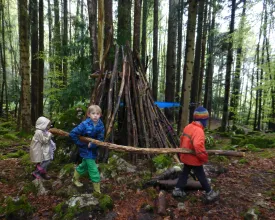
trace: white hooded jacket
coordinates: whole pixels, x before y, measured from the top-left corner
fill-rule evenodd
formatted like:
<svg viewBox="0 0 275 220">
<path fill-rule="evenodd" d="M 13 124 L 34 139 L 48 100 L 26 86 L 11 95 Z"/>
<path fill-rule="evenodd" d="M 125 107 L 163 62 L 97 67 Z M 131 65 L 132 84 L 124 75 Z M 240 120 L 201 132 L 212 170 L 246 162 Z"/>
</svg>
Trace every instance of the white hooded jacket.
<svg viewBox="0 0 275 220">
<path fill-rule="evenodd" d="M 35 163 L 39 163 L 43 161 L 50 160 L 51 158 L 51 154 L 50 150 L 51 146 L 51 140 L 52 134 L 46 130 L 47 127 L 50 122 L 50 120 L 44 117 L 39 117 L 36 122 L 36 127 L 35 125 L 36 130 L 31 142 L 30 149 L 30 157 L 31 161 Z"/>
</svg>

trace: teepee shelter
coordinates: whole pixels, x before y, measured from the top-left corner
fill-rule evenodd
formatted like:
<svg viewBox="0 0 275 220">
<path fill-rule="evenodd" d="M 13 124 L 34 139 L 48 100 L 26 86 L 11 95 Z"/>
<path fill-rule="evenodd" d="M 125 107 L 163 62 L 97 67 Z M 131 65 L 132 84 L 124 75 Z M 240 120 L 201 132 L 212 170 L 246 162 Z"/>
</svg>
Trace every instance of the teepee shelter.
<svg viewBox="0 0 275 220">
<path fill-rule="evenodd" d="M 177 135 L 172 126 L 158 106 L 155 104 L 151 94 L 150 86 L 145 76 L 145 72 L 137 55 L 135 57 L 128 46 L 121 49 L 117 46 L 116 48 L 114 66 L 112 71 L 105 70 L 101 70 L 99 74 L 91 74 L 97 81 L 91 97 L 91 101 L 90 104 L 97 104 L 103 109 L 103 116 L 106 132 L 105 141 L 111 142 L 115 139 L 121 144 L 135 147 L 148 148 L 174 148 L 178 147 L 179 141 Z M 122 72 L 118 71 L 119 56 L 122 57 Z M 115 136 L 117 138 L 111 138 Z M 119 53 L 121 51 L 121 56 Z"/>
</svg>

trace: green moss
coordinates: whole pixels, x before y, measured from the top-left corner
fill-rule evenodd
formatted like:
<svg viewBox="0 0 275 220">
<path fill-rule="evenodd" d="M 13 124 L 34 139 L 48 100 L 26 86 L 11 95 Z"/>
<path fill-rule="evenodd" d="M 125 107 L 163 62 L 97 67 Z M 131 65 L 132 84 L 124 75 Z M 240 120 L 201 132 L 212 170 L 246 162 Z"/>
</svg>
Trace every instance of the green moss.
<svg viewBox="0 0 275 220">
<path fill-rule="evenodd" d="M 109 195 L 101 194 L 100 198 L 99 199 L 99 206 L 104 212 L 113 208 L 113 201 Z"/>
<path fill-rule="evenodd" d="M 274 141 L 265 137 L 251 137 L 253 138 L 248 138 L 247 141 L 248 144 L 252 144 L 256 146 L 254 147 L 263 148 L 269 148 L 273 143 L 274 145 Z"/>
<path fill-rule="evenodd" d="M 146 191 L 147 193 L 151 199 L 156 199 L 158 197 L 158 193 L 157 193 L 156 189 L 155 189 L 151 187 L 147 188 Z"/>
<path fill-rule="evenodd" d="M 5 148 L 10 147 L 11 144 L 9 144 L 11 143 L 6 141 L 2 140 L 4 141 L 1 140 L 0 144 L 0 148 Z M 0 139 L 2 139 L 1 137 Z"/>
<path fill-rule="evenodd" d="M 21 196 L 20 198 L 14 199 L 10 197 L 8 197 L 5 201 L 4 200 L 5 206 L 1 206 L 0 211 L 0 213 L 5 214 L 6 218 L 14 218 L 20 213 L 24 213 L 24 215 L 25 217 L 32 213 L 33 212 L 33 208 L 27 200 L 26 196 Z"/>
<path fill-rule="evenodd" d="M 253 144 L 248 144 L 244 146 L 245 149 L 253 152 L 258 152 L 263 151 L 259 148 L 255 147 L 255 145 Z"/>
<path fill-rule="evenodd" d="M 211 156 L 211 161 L 214 162 L 229 162 L 229 159 L 227 157 L 223 156 L 213 156 L 212 158 Z"/>
<path fill-rule="evenodd" d="M 78 213 L 79 215 L 80 210 L 79 209 L 79 205 L 77 204 L 76 206 L 70 207 L 64 202 L 63 202 L 59 204 L 54 208 L 54 212 L 56 213 L 55 219 L 61 220 L 66 219 L 66 220 L 70 220 L 74 219 L 74 218 Z"/>
<path fill-rule="evenodd" d="M 274 151 L 270 150 L 265 150 L 265 151 L 260 153 L 259 155 L 260 157 L 269 159 L 270 158 L 275 158 L 275 151 L 273 150 Z"/>
</svg>

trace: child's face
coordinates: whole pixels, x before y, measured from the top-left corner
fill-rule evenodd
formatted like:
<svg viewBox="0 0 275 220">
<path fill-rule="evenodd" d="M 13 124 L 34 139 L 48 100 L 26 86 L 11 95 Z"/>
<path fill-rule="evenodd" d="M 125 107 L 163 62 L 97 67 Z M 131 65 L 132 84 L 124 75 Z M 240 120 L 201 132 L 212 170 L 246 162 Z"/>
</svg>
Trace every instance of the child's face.
<svg viewBox="0 0 275 220">
<path fill-rule="evenodd" d="M 101 114 L 101 113 L 96 111 L 92 111 L 89 116 L 92 121 L 94 122 L 98 122 L 99 118 L 100 120 Z"/>
</svg>

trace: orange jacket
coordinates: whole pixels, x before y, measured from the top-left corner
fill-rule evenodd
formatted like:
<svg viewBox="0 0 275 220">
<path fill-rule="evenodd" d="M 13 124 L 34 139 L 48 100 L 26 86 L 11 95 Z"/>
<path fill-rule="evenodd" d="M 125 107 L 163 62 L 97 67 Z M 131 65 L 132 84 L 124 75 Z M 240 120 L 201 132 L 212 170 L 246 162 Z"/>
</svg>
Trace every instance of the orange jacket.
<svg viewBox="0 0 275 220">
<path fill-rule="evenodd" d="M 200 123 L 194 122 L 192 122 L 184 128 L 183 133 L 180 139 L 180 148 L 184 148 L 189 149 L 195 151 L 195 155 L 191 154 L 180 154 L 180 160 L 185 164 L 196 166 L 200 166 L 208 161 L 208 155 L 205 148 L 205 136 L 204 132 L 203 127 Z"/>
</svg>

